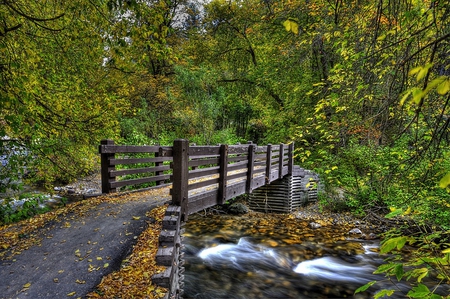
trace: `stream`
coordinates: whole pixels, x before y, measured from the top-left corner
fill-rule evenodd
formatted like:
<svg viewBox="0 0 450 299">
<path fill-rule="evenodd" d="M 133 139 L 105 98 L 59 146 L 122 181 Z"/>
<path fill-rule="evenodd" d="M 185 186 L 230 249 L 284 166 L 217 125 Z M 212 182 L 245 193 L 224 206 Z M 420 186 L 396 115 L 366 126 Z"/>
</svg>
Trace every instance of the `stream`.
<svg viewBox="0 0 450 299">
<path fill-rule="evenodd" d="M 312 229 L 309 221 L 298 219 L 294 216 L 252 213 L 241 216 L 219 215 L 208 216 L 192 215 L 187 222 L 184 236 L 185 252 L 185 285 L 183 298 L 209 299 L 292 298 L 373 298 L 374 294 L 382 289 L 398 289 L 390 298 L 404 298 L 410 287 L 404 282 L 391 282 L 382 275 L 373 274 L 374 270 L 384 261 L 378 254 L 379 240 L 362 240 L 348 233 L 356 226 L 350 224 L 338 225 L 325 225 Z M 354 294 L 354 290 L 372 280 L 381 281 L 362 293 Z"/>
</svg>

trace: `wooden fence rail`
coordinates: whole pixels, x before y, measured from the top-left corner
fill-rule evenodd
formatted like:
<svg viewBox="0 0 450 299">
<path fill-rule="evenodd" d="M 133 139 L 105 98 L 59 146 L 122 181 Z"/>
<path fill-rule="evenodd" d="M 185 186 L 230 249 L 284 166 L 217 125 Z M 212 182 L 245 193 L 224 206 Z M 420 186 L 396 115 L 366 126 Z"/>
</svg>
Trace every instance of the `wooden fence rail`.
<svg viewBox="0 0 450 299">
<path fill-rule="evenodd" d="M 118 188 L 155 182 L 156 185 L 172 182 L 172 203 L 181 207 L 181 215 L 185 221 L 188 215 L 217 204 L 224 204 L 227 200 L 246 193 L 251 193 L 253 190 L 292 173 L 293 165 L 293 144 L 259 146 L 251 143 L 243 145 L 191 146 L 186 139 L 174 140 L 174 145 L 170 147 L 154 146 L 133 146 L 115 145 L 112 140 L 103 140 L 98 148 L 101 155 L 102 193 L 116 192 Z M 126 169 L 116 167 L 126 165 Z M 139 175 L 139 177 L 130 178 Z"/>
</svg>

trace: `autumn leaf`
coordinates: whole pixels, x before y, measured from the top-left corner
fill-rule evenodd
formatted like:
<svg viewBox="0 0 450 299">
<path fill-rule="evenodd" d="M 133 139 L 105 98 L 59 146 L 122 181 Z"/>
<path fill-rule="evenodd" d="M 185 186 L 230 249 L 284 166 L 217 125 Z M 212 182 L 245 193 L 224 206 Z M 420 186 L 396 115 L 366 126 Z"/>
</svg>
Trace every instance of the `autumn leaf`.
<svg viewBox="0 0 450 299">
<path fill-rule="evenodd" d="M 285 21 L 284 20 L 283 25 L 287 31 L 293 32 L 294 34 L 298 34 L 299 32 L 299 27 L 298 23 L 295 20 L 289 19 Z"/>
</svg>

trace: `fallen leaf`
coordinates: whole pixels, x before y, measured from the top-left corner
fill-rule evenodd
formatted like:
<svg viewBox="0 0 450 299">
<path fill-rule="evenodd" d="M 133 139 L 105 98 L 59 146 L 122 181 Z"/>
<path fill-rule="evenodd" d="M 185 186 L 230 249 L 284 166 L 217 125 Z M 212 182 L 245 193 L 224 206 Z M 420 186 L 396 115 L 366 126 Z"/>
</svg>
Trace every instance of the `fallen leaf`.
<svg viewBox="0 0 450 299">
<path fill-rule="evenodd" d="M 105 263 L 104 266 L 104 268 L 107 268 L 109 265 L 109 263 Z"/>
<path fill-rule="evenodd" d="M 85 280 L 81 280 L 77 279 L 76 282 L 76 283 L 80 284 L 84 284 L 87 282 Z"/>
<path fill-rule="evenodd" d="M 59 280 L 58 278 L 54 278 L 53 280 L 56 284 L 57 282 L 58 284 Z"/>
<path fill-rule="evenodd" d="M 70 292 L 72 293 L 68 293 L 67 296 L 73 296 L 77 293 L 75 292 Z"/>
<path fill-rule="evenodd" d="M 138 220 L 142 217 L 138 216 L 132 216 L 132 219 L 134 220 Z"/>
<path fill-rule="evenodd" d="M 31 283 L 27 283 L 23 285 L 23 288 L 29 288 L 31 285 Z"/>
</svg>

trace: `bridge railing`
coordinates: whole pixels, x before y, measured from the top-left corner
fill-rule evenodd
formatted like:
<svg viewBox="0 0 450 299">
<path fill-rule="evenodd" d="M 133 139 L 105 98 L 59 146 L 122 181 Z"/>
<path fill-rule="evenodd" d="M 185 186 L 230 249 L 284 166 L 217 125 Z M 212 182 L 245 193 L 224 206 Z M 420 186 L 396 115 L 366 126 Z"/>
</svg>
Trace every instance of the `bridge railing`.
<svg viewBox="0 0 450 299">
<path fill-rule="evenodd" d="M 127 186 L 149 184 L 153 183 L 159 185 L 170 182 L 172 170 L 170 163 L 173 160 L 172 155 L 172 147 L 150 146 L 145 146 L 115 145 L 113 140 L 102 140 L 98 150 L 101 156 L 102 193 L 107 193 L 116 192 L 118 188 Z"/>
<path fill-rule="evenodd" d="M 173 147 L 116 145 L 112 140 L 103 140 L 98 148 L 101 155 L 102 193 L 109 193 L 117 191 L 121 187 L 151 183 L 158 185 L 166 183 L 172 183 L 172 203 L 181 207 L 181 214 L 185 221 L 188 215 L 217 204 L 224 204 L 227 200 L 246 193 L 249 194 L 254 189 L 281 178 L 288 174 L 292 174 L 294 144 L 288 144 L 260 146 L 251 143 L 243 145 L 191 146 L 186 139 L 175 140 Z"/>
<path fill-rule="evenodd" d="M 251 193 L 253 189 L 257 188 L 292 173 L 294 144 L 285 145 L 285 144 L 276 145 L 258 146 L 254 144 L 238 145 L 198 146 L 189 146 L 188 140 L 175 140 L 173 148 L 173 159 L 172 204 L 181 206 L 181 213 L 183 220 L 187 220 L 188 215 L 209 207 L 219 204 L 224 204 L 227 200 L 246 193 Z"/>
</svg>

